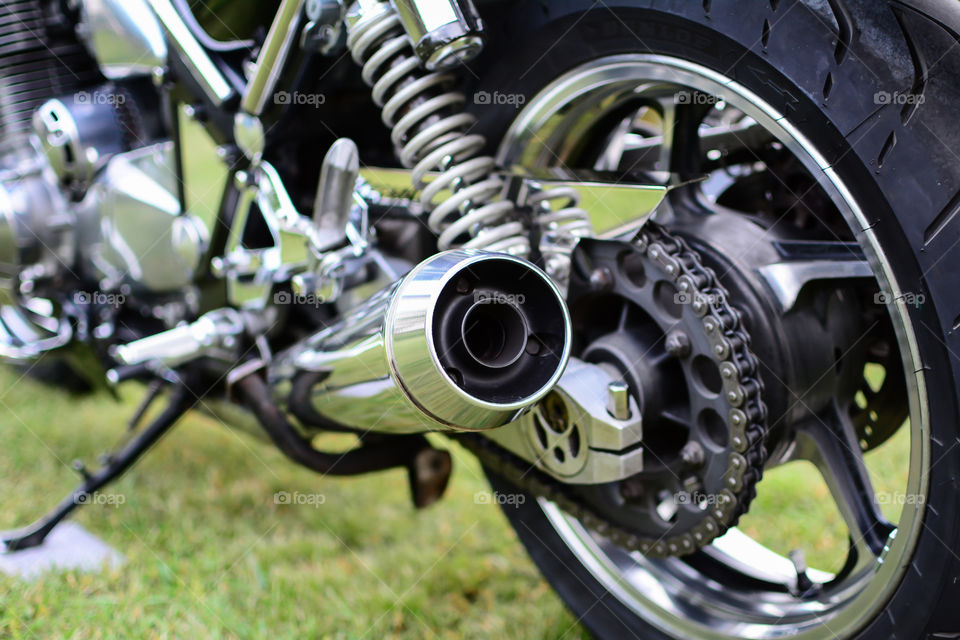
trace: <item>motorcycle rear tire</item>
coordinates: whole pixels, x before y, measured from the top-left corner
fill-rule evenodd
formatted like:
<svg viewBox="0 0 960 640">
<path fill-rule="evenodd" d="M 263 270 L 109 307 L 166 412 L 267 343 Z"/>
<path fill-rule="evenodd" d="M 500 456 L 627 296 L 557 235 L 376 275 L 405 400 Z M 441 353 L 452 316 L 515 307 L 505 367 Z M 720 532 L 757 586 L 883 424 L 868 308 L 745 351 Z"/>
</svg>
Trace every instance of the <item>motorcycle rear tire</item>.
<svg viewBox="0 0 960 640">
<path fill-rule="evenodd" d="M 960 3 L 950 0 L 894 1 L 860 0 L 740 2 L 611 1 L 599 4 L 574 0 L 525 2 L 506 10 L 488 50 L 491 59 L 473 90 L 524 95 L 527 103 L 549 83 L 575 67 L 607 55 L 649 53 L 685 59 L 727 75 L 774 106 L 823 154 L 862 208 L 902 288 L 923 294 L 925 302 L 909 309 L 909 320 L 917 340 L 926 388 L 930 451 L 928 496 L 918 541 L 897 589 L 880 610 L 843 638 L 960 638 L 960 441 L 958 423 L 960 364 L 960 142 Z M 558 533 L 539 502 L 531 497 L 502 507 L 535 563 L 581 623 L 599 638 L 676 638 L 623 604 L 587 567 Z M 514 103 L 473 105 L 493 153 L 519 112 Z M 910 96 L 909 103 L 877 103 L 880 93 Z M 505 493 L 519 490 L 491 473 L 493 488 Z"/>
</svg>

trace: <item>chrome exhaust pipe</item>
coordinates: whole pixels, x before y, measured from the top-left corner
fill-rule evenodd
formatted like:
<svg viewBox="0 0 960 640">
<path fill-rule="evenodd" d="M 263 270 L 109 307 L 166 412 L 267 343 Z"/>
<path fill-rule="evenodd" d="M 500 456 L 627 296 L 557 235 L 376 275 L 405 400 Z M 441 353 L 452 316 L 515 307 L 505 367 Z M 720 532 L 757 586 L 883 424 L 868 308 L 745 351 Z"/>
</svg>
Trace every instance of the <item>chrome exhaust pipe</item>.
<svg viewBox="0 0 960 640">
<path fill-rule="evenodd" d="M 456 250 L 437 254 L 414 268 L 409 274 L 350 313 L 340 322 L 318 333 L 279 356 L 270 372 L 270 382 L 291 392 L 286 404 L 292 413 L 309 426 L 400 433 L 446 430 L 480 430 L 498 427 L 513 421 L 554 387 L 568 362 L 571 345 L 571 323 L 563 297 L 547 275 L 525 260 L 505 254 L 471 250 Z"/>
</svg>

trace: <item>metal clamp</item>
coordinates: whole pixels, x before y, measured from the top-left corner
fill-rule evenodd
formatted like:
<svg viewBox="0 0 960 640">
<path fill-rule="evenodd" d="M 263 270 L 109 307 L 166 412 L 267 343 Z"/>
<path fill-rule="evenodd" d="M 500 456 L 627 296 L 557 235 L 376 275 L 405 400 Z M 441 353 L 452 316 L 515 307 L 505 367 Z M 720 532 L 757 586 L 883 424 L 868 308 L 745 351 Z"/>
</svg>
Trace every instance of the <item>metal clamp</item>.
<svg viewBox="0 0 960 640">
<path fill-rule="evenodd" d="M 624 392 L 623 385 L 602 367 L 571 358 L 563 375 L 554 390 L 529 413 L 516 422 L 498 429 L 482 433 L 486 437 L 550 475 L 569 484 L 598 484 L 622 480 L 643 470 L 642 419 L 636 400 Z"/>
</svg>

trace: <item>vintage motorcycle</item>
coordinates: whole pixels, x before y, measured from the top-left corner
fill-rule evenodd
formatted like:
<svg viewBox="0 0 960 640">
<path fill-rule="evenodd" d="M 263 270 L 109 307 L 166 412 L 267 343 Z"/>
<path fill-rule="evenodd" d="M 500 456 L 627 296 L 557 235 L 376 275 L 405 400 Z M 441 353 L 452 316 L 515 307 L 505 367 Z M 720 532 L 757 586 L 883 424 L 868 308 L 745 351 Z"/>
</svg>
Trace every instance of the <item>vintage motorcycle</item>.
<svg viewBox="0 0 960 640">
<path fill-rule="evenodd" d="M 957 418 L 960 365 L 960 4 L 952 0 L 276 0 L 206 4 L 184 0 L 4 0 L 0 16 L 0 357 L 64 387 L 107 390 L 128 379 L 145 382 L 144 408 L 161 398 L 166 406 L 137 430 L 46 517 L 4 539 L 8 552 L 38 545 L 65 516 L 129 467 L 188 410 L 208 411 L 229 426 L 263 434 L 294 462 L 323 474 L 347 476 L 404 466 L 417 508 L 442 497 L 452 458 L 424 437 L 440 431 L 478 456 L 496 491 L 526 496 L 505 511 L 536 564 L 585 626 L 603 638 L 960 638 L 960 441 Z M 809 569 L 802 553 L 776 553 L 735 526 L 751 506 L 765 469 L 811 461 L 820 472 L 849 532 L 849 554 L 838 572 Z M 904 438 L 904 504 L 898 520 L 885 518 L 863 457 L 897 434 Z M 313 436 L 332 431 L 354 434 L 358 445 L 345 453 L 317 450 Z"/>
</svg>

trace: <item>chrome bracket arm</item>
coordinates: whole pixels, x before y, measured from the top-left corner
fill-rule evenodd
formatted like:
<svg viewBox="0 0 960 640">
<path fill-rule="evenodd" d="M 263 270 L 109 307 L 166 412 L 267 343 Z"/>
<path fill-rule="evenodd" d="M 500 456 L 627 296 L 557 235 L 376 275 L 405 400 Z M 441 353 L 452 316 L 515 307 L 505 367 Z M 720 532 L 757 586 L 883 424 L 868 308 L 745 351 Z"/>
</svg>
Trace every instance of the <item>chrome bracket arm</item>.
<svg viewBox="0 0 960 640">
<path fill-rule="evenodd" d="M 602 367 L 572 358 L 553 392 L 520 419 L 501 428 L 485 432 L 482 435 L 548 474 L 569 484 L 600 484 L 624 479 L 643 470 L 642 419 L 636 400 L 627 394 L 623 383 Z"/>
</svg>

